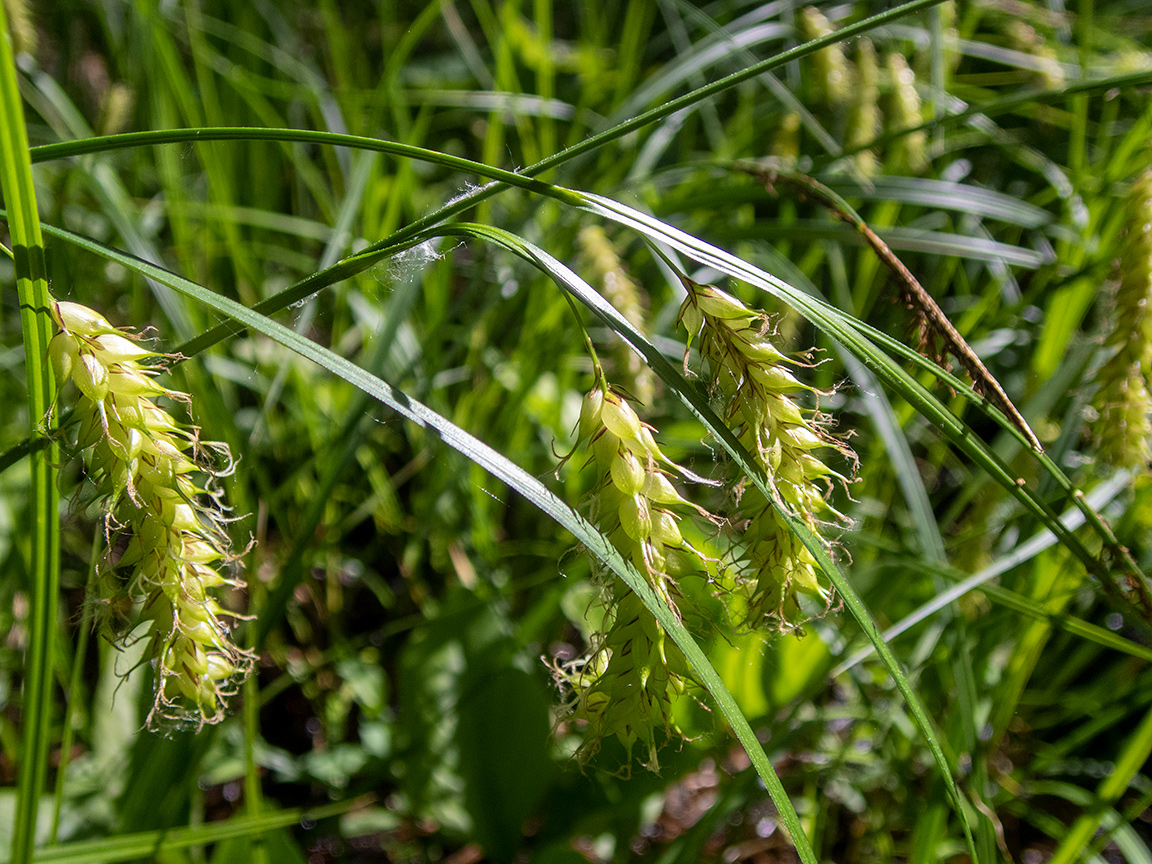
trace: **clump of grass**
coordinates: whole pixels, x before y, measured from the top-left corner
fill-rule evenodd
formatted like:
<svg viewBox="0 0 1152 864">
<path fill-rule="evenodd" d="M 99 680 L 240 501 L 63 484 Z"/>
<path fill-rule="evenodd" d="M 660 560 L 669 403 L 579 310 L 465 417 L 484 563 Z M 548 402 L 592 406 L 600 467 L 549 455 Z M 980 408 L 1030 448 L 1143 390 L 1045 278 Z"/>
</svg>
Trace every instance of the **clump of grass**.
<svg viewBox="0 0 1152 864">
<path fill-rule="evenodd" d="M 237 616 L 223 609 L 211 595 L 214 588 L 238 584 L 226 574 L 233 559 L 225 526 L 228 515 L 213 481 L 231 471 L 231 458 L 225 445 L 200 441 L 196 429 L 185 427 L 155 402 L 160 397 L 188 402 L 188 395 L 163 387 L 154 380 L 162 368 L 144 362 L 161 357 L 87 307 L 72 302 L 56 302 L 52 312 L 59 329 L 49 345 L 49 354 L 58 382 L 72 381 L 81 394 L 74 408 L 76 435 L 68 444 L 81 456 L 103 512 L 108 548 L 100 566 L 120 607 L 141 602 L 139 619 L 119 628 L 117 641 L 148 638 L 148 653 L 155 675 L 155 697 L 147 723 L 154 730 L 203 725 L 223 720 L 226 702 L 251 670 L 253 656 L 232 642 L 226 618 Z M 224 466 L 213 469 L 208 456 L 214 455 Z M 148 627 L 144 636 L 133 635 L 140 624 Z M 197 476 L 209 478 L 204 486 L 197 485 Z"/>
</svg>

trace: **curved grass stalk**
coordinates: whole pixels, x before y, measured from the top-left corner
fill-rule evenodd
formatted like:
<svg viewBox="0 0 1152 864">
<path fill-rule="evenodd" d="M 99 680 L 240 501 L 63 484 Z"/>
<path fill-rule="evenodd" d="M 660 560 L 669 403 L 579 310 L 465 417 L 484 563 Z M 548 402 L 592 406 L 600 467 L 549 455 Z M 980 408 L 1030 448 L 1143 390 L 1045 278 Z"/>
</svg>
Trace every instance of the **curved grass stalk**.
<svg viewBox="0 0 1152 864">
<path fill-rule="evenodd" d="M 917 382 L 887 358 L 866 360 L 861 354 L 882 358 L 870 341 L 928 371 L 981 407 L 992 419 L 1032 447 L 1005 415 L 971 388 L 908 346 L 714 247 L 610 199 L 534 180 L 535 165 L 518 174 L 416 146 L 356 136 L 302 130 L 225 127 L 196 130 L 170 130 L 114 136 L 33 148 L 33 158 L 38 161 L 136 146 L 204 140 L 284 140 L 363 148 L 439 164 L 487 177 L 495 181 L 453 202 L 365 250 L 316 273 L 253 306 L 254 311 L 270 315 L 437 234 L 429 227 L 498 192 L 504 183 L 585 208 L 681 249 L 688 256 L 756 285 L 782 298 L 869 365 L 878 361 L 886 370 L 880 377 L 899 392 L 1039 518 L 1056 531 L 1088 569 L 1096 574 L 1109 598 L 1121 608 L 1129 604 L 1102 567 L 1069 532 L 1061 534 L 1056 514 L 1023 488 L 1000 461 L 966 432 L 966 428 Z M 1135 602 L 1152 621 L 1152 596 L 1141 574 L 1103 520 L 1078 497 L 1077 502 L 1094 530 L 1128 571 Z M 196 354 L 235 332 L 234 326 L 223 322 L 178 348 L 185 357 Z M 1062 470 L 1043 453 L 1035 456 L 1064 492 L 1077 496 L 1075 488 Z M 23 444 L 0 456 L 0 469 L 22 457 L 27 450 Z M 563 155 L 582 152 L 579 145 L 538 164 L 558 165 Z M 818 40 L 800 47 L 817 46 Z"/>
<path fill-rule="evenodd" d="M 515 490 L 569 532 L 633 591 L 681 649 L 692 668 L 745 749 L 758 774 L 762 778 L 803 863 L 815 864 L 817 860 L 790 800 L 749 723 L 696 642 L 665 602 L 655 593 L 644 576 L 599 531 L 528 472 L 442 416 L 358 366 L 243 305 L 212 292 L 195 283 L 149 263 L 56 228 L 51 233 L 67 237 L 81 247 L 169 287 L 300 354 L 415 423 L 434 432 L 443 442 Z M 558 274 L 569 270 L 539 250 L 540 261 L 548 261 Z M 821 542 L 810 535 L 807 541 L 822 549 Z M 943 764 L 943 754 L 937 742 L 934 748 Z M 497 231 L 477 225 L 478 233 Z M 726 428 L 722 431 L 742 450 Z M 502 232 L 491 237 L 513 238 Z M 585 295 L 596 294 L 585 284 Z"/>
<path fill-rule="evenodd" d="M 577 159 L 608 143 L 771 70 L 776 69 L 843 40 L 853 38 L 895 20 L 938 4 L 944 0 L 913 0 L 898 7 L 867 18 L 822 37 L 800 45 L 671 100 L 514 173 L 418 148 L 374 139 L 299 130 L 279 130 L 280 138 L 276 138 L 277 130 L 235 128 L 164 130 L 45 145 L 32 150 L 33 162 L 152 144 L 216 140 L 280 140 L 360 146 L 399 154 L 402 149 L 415 159 L 434 153 L 439 164 L 451 165 L 498 181 L 454 199 L 440 209 L 398 231 L 355 256 L 351 256 L 262 301 L 252 308 L 264 314 L 274 313 L 356 273 L 382 257 L 377 253 L 392 254 L 410 246 L 412 238 L 429 228 L 467 210 L 506 188 L 503 184 L 526 187 L 534 177 Z M 229 324 L 221 324 L 189 342 L 180 351 L 188 356 L 214 344 L 233 332 Z"/>
<path fill-rule="evenodd" d="M 31 517 L 28 641 L 25 663 L 22 722 L 23 732 L 11 857 L 12 864 L 24 864 L 31 859 L 35 838 L 38 806 L 47 775 L 51 719 L 52 673 L 59 587 L 59 517 L 54 465 L 58 462 L 56 445 L 50 445 L 32 454 L 29 510 Z M 0 6 L 0 188 L 9 209 L 9 225 L 22 324 L 31 439 L 41 437 L 41 425 L 54 396 L 54 387 L 46 355 L 52 328 L 43 240 L 37 209 L 22 103 L 19 93 L 11 41 L 4 9 Z"/>
</svg>

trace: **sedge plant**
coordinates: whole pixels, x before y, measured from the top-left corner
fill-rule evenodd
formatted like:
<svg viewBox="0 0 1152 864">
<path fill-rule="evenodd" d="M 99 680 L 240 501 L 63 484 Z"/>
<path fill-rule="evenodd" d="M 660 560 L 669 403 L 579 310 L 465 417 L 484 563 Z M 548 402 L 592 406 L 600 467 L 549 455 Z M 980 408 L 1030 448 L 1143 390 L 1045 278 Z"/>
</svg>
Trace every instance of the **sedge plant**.
<svg viewBox="0 0 1152 864">
<path fill-rule="evenodd" d="M 0 765 L 19 772 L 13 859 L 107 860 L 204 854 L 269 861 L 365 854 L 411 861 L 459 854 L 499 861 L 579 855 L 600 860 L 738 860 L 755 852 L 819 860 L 975 860 L 1091 855 L 1115 841 L 1136 860 L 1149 660 L 1136 595 L 1148 554 L 1146 495 L 1081 433 L 1087 401 L 1134 442 L 1145 417 L 1134 397 L 1133 355 L 1093 382 L 1094 357 L 1119 356 L 1133 339 L 1104 336 L 1101 288 L 1115 262 L 1137 273 L 1133 219 L 1117 215 L 1116 192 L 1147 170 L 1146 36 L 1117 24 L 1124 4 L 1082 5 L 1075 17 L 1031 1 L 1003 7 L 921 0 L 870 17 L 865 4 L 428 4 L 412 15 L 335 3 L 316 8 L 94 5 L 69 16 L 68 28 L 32 8 L 37 39 L 4 62 L 4 200 L 28 351 L 23 374 L 6 377 L 0 451 Z M 846 200 L 917 276 L 1037 431 L 1040 447 L 904 338 L 909 314 L 858 230 L 799 193 L 774 198 L 733 172 L 739 162 L 774 151 Z M 114 635 L 73 652 L 93 514 L 106 547 L 86 613 L 104 613 Z M 592 395 L 578 442 L 569 435 L 588 389 L 589 369 L 558 291 L 568 291 L 595 314 L 605 370 L 592 369 Z M 53 541 L 55 475 L 63 461 L 45 441 L 76 455 L 87 473 L 86 506 L 65 507 L 63 547 Z M 161 377 L 171 358 L 116 323 L 147 321 L 186 340 L 177 349 L 195 410 Z M 247 577 L 256 626 L 232 637 L 238 552 L 225 535 L 261 540 Z M 42 788 L 57 770 L 53 849 L 34 850 Z M 570 658 L 567 705 L 555 706 L 538 655 Z M 584 636 L 574 598 L 587 596 L 586 576 L 604 610 L 600 631 Z M 585 469 L 552 481 L 555 439 L 575 446 Z M 658 773 L 621 783 L 611 739 Z M 227 482 L 239 525 L 218 491 L 227 441 L 245 457 Z M 289 802 L 356 809 L 349 817 L 299 825 L 309 815 Z M 259 655 L 244 688 L 244 723 L 228 720 L 224 703 Z M 53 365 L 63 429 L 45 437 Z M 145 658 L 125 680 L 115 664 L 128 642 Z M 693 482 L 680 465 L 726 478 L 719 490 Z M 788 315 L 788 339 L 775 334 L 760 309 Z M 685 325 L 694 354 L 678 369 Z M 831 349 L 825 364 L 794 344 Z M 54 582 L 53 547 L 63 558 L 62 584 Z M 49 255 L 31 225 L 44 218 Z"/>
</svg>

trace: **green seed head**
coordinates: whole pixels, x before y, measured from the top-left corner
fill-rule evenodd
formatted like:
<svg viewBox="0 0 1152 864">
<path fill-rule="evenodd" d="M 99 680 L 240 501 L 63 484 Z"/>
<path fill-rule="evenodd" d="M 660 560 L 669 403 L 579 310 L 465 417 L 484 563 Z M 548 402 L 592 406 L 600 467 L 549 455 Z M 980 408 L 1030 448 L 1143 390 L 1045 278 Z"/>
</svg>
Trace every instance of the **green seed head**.
<svg viewBox="0 0 1152 864">
<path fill-rule="evenodd" d="M 64 301 L 53 304 L 53 315 L 61 329 L 51 342 L 48 355 L 59 381 L 73 380 L 81 395 L 74 411 L 78 421 L 74 448 L 80 452 L 105 507 L 108 535 L 125 550 L 118 558 L 105 554 L 100 570 L 112 583 L 112 595 L 135 595 L 140 601 L 142 622 L 148 623 L 156 689 L 148 726 L 157 729 L 217 722 L 223 717 L 225 701 L 250 670 L 253 657 L 231 642 L 228 615 L 207 592 L 228 581 L 210 565 L 231 560 L 215 494 L 204 495 L 190 475 L 213 477 L 214 472 L 201 461 L 199 439 L 151 400 L 160 395 L 187 401 L 187 396 L 170 391 L 154 382 L 158 369 L 142 365 L 140 361 L 159 356 L 111 326 L 104 317 L 82 305 Z M 127 622 L 115 638 L 128 640 L 137 622 Z"/>
<path fill-rule="evenodd" d="M 1133 184 L 1125 204 L 1125 232 L 1122 242 L 1114 328 L 1106 341 L 1106 350 L 1113 352 L 1097 374 L 1099 387 L 1093 403 L 1099 417 L 1094 429 L 1100 441 L 1100 456 L 1115 465 L 1146 471 L 1152 456 L 1152 397 L 1149 392 L 1152 375 L 1152 169 L 1147 169 Z"/>
<path fill-rule="evenodd" d="M 701 336 L 702 352 L 717 386 L 727 401 L 726 415 L 737 423 L 736 434 L 768 478 L 771 501 L 756 486 L 745 487 L 740 504 L 741 522 L 747 526 L 735 569 L 736 593 L 746 597 L 745 625 L 766 625 L 786 630 L 797 630 L 803 615 L 800 595 L 826 601 L 828 593 L 821 585 L 815 563 L 776 511 L 779 506 L 815 533 L 824 517 L 843 518 L 827 501 L 828 489 L 816 481 L 835 474 L 816 454 L 829 446 L 849 456 L 847 448 L 830 438 L 820 425 L 826 421 L 815 409 L 801 407 L 796 400 L 803 391 L 817 392 L 784 367 L 785 359 L 764 335 L 768 328 L 767 319 L 716 288 L 689 285 L 690 298 L 704 312 Z"/>
</svg>

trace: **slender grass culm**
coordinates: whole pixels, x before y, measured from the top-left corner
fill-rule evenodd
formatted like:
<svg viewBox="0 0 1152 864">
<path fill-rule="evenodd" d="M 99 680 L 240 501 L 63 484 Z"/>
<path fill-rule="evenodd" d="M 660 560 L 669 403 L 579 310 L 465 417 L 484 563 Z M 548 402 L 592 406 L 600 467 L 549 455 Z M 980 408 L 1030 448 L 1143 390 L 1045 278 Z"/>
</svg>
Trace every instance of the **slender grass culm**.
<svg viewBox="0 0 1152 864">
<path fill-rule="evenodd" d="M 253 655 L 232 643 L 225 617 L 231 617 L 210 594 L 215 588 L 237 584 L 225 574 L 233 559 L 225 527 L 227 512 L 213 483 L 233 468 L 227 445 L 200 441 L 196 429 L 183 426 L 155 401 L 160 397 L 189 403 L 189 395 L 165 388 L 154 380 L 163 368 L 145 363 L 163 356 L 142 346 L 138 338 L 114 327 L 98 313 L 78 303 L 55 302 L 52 314 L 60 330 L 49 343 L 49 356 L 58 382 L 72 381 L 80 393 L 73 412 L 75 433 L 65 446 L 81 455 L 104 518 L 108 548 L 98 568 L 105 577 L 104 597 L 93 601 L 112 607 L 111 598 L 141 603 L 140 618 L 119 627 L 118 642 L 148 638 L 148 656 L 155 674 L 155 697 L 147 722 L 154 731 L 213 723 L 223 719 L 227 697 L 234 694 L 252 666 Z M 205 485 L 197 486 L 196 476 L 207 477 Z"/>
</svg>

